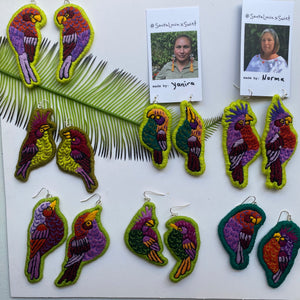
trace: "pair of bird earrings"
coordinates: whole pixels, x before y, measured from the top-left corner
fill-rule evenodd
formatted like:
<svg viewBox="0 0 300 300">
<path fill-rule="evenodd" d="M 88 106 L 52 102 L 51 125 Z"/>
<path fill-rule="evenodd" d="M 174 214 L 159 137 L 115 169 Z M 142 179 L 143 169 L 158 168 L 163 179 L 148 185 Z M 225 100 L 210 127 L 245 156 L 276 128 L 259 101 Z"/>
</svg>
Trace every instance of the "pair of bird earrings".
<svg viewBox="0 0 300 300">
<path fill-rule="evenodd" d="M 250 197 L 248 197 L 244 202 L 233 209 L 221 220 L 218 226 L 218 235 L 223 246 L 229 255 L 232 268 L 239 270 L 245 269 L 248 265 L 249 261 L 249 255 L 253 248 L 258 231 L 265 221 L 266 216 L 263 210 L 257 206 L 255 200 L 251 203 L 245 203 Z M 292 267 L 300 246 L 300 228 L 292 221 L 289 214 L 286 221 L 279 221 L 280 216 L 277 223 L 262 239 L 259 244 L 257 253 L 259 261 L 265 272 L 269 286 L 276 288 L 280 286 L 286 278 Z"/>
<path fill-rule="evenodd" d="M 30 4 L 22 7 L 13 15 L 7 27 L 7 32 L 8 40 L 15 54 L 21 78 L 25 85 L 30 88 L 40 84 L 41 80 L 36 70 L 35 66 L 38 60 L 39 52 L 42 39 L 40 30 L 46 23 L 46 15 L 39 7 L 34 4 Z M 54 17 L 55 23 L 61 32 L 60 37 L 60 48 L 59 55 L 60 61 L 56 75 L 57 80 L 62 83 L 69 81 L 72 76 L 74 68 L 79 61 L 87 52 L 91 46 L 93 40 L 94 32 L 91 24 L 87 16 L 82 8 L 73 4 L 66 4 L 57 10 Z"/>
<path fill-rule="evenodd" d="M 224 113 L 222 118 L 223 132 L 223 149 L 226 167 L 226 172 L 234 186 L 240 188 L 246 187 L 248 183 L 248 166 L 262 153 L 263 160 L 262 165 L 262 171 L 266 176 L 266 186 L 269 188 L 280 189 L 284 187 L 286 183 L 286 173 L 285 168 L 295 151 L 297 144 L 297 134 L 292 123 L 292 115 L 282 102 L 279 95 L 275 95 L 267 111 L 265 126 L 262 136 L 261 141 L 255 127 L 257 119 L 248 102 L 241 100 L 237 100 L 224 109 Z"/>
<path fill-rule="evenodd" d="M 163 169 L 167 165 L 169 153 L 171 149 L 171 138 L 176 150 L 184 156 L 185 160 L 185 168 L 188 173 L 195 176 L 201 175 L 205 170 L 204 152 L 205 142 L 205 128 L 204 123 L 201 117 L 193 107 L 191 103 L 187 101 L 182 101 L 180 105 L 181 117 L 179 122 L 171 136 L 171 126 L 172 118 L 170 112 L 164 107 L 155 103 L 146 108 L 143 115 L 143 120 L 140 126 L 139 133 L 141 144 L 151 152 L 153 165 L 159 169 Z"/>
<path fill-rule="evenodd" d="M 37 107 L 32 113 L 27 126 L 27 133 L 19 152 L 18 162 L 16 166 L 15 177 L 25 183 L 28 179 L 31 171 L 44 165 L 50 162 L 56 154 L 56 161 L 59 168 L 63 171 L 81 178 L 85 185 L 87 191 L 91 193 L 98 188 L 98 182 L 94 173 L 94 152 L 91 146 L 89 138 L 85 132 L 79 128 L 74 126 L 68 126 L 60 131 L 61 142 L 56 150 L 56 145 L 53 136 L 53 132 L 56 128 L 56 124 L 50 119 L 53 114 L 53 110 L 49 108 L 43 108 Z"/>
<path fill-rule="evenodd" d="M 42 280 L 43 276 L 45 258 L 56 249 L 63 244 L 67 238 L 68 232 L 68 227 L 66 219 L 59 209 L 59 197 L 53 197 L 48 194 L 45 198 L 41 200 L 34 206 L 31 220 L 28 227 L 27 242 L 27 253 L 25 265 L 25 275 L 30 283 L 36 283 Z M 95 207 L 80 212 L 74 219 L 72 226 L 72 232 L 69 237 L 66 246 L 65 260 L 62 264 L 62 269 L 55 282 L 56 287 L 62 287 L 75 284 L 79 278 L 83 267 L 87 264 L 101 257 L 107 250 L 109 246 L 110 239 L 100 220 L 102 209 L 101 203 L 97 202 Z"/>
<path fill-rule="evenodd" d="M 169 276 L 170 280 L 176 283 L 192 273 L 196 264 L 200 247 L 200 236 L 197 223 L 191 218 L 183 216 L 178 216 L 171 212 L 172 216 L 166 223 L 167 232 L 164 235 L 164 241 L 172 255 L 177 261 Z M 136 255 L 149 262 L 162 267 L 168 263 L 168 259 L 163 256 L 163 243 L 158 228 L 158 220 L 156 214 L 155 204 L 149 201 L 151 200 L 145 196 L 146 201 L 142 207 L 134 216 L 127 227 L 124 236 L 124 240 L 127 247 L 131 251 Z"/>
</svg>

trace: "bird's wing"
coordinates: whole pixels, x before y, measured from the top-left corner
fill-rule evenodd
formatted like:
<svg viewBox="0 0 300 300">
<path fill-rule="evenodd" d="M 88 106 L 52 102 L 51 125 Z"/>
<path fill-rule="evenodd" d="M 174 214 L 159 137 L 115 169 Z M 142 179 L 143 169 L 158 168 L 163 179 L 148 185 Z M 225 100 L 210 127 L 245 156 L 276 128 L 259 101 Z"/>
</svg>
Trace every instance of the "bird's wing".
<svg viewBox="0 0 300 300">
<path fill-rule="evenodd" d="M 28 29 L 24 31 L 24 45 L 25 51 L 28 57 L 29 62 L 32 62 L 34 59 L 36 48 L 38 42 L 38 38 L 37 33 L 35 33 L 32 31 Z"/>
<path fill-rule="evenodd" d="M 242 229 L 240 232 L 239 236 L 239 240 L 241 245 L 243 249 L 247 249 L 249 246 L 252 238 L 253 232 L 249 231 L 251 230 L 246 229 Z"/>
<path fill-rule="evenodd" d="M 43 224 L 39 224 L 33 233 L 31 233 L 30 240 L 30 259 L 34 257 L 36 254 L 41 248 L 43 246 L 49 235 L 49 230 L 47 226 Z"/>
<path fill-rule="evenodd" d="M 69 56 L 70 56 L 72 52 L 76 46 L 78 37 L 76 32 L 74 28 L 73 27 L 69 27 L 65 32 L 63 32 L 62 40 L 63 48 L 63 61 Z"/>
<path fill-rule="evenodd" d="M 39 151 L 37 146 L 33 143 L 29 143 L 31 144 L 25 144 L 22 150 L 21 155 L 21 161 L 20 163 L 22 164 L 31 160 L 36 154 Z"/>
<path fill-rule="evenodd" d="M 143 238 L 143 242 L 145 246 L 146 246 L 152 250 L 159 251 L 160 249 L 158 242 L 152 237 L 145 235 Z"/>
<path fill-rule="evenodd" d="M 167 143 L 166 132 L 163 130 L 159 130 L 157 133 L 157 141 L 162 151 L 165 151 L 167 148 Z"/>
<path fill-rule="evenodd" d="M 84 256 L 84 254 L 90 250 L 90 245 L 89 241 L 87 237 L 83 237 L 85 238 L 76 239 L 78 238 L 72 238 L 69 243 L 68 254 L 68 260 L 65 266 L 67 268 L 76 263 L 82 260 Z"/>
<path fill-rule="evenodd" d="M 190 136 L 187 141 L 188 143 L 188 147 L 189 147 L 191 152 L 193 153 L 198 157 L 200 156 L 201 150 L 201 145 L 199 141 L 196 136 Z"/>
<path fill-rule="evenodd" d="M 239 164 L 241 161 L 243 157 L 245 152 L 247 151 L 248 147 L 246 143 L 242 137 L 241 139 L 237 140 L 232 146 L 231 150 L 229 154 L 229 159 L 231 164 L 230 166 L 230 170 L 234 170 Z"/>
<path fill-rule="evenodd" d="M 76 149 L 72 149 L 70 154 L 71 156 L 74 160 L 77 163 L 83 168 L 85 172 L 89 174 L 91 172 L 90 163 L 90 157 L 88 157 L 85 153 L 80 151 L 81 150 Z"/>
<path fill-rule="evenodd" d="M 278 259 L 279 268 L 283 274 L 283 272 L 284 272 L 288 265 L 290 260 L 287 254 L 284 250 L 282 250 L 279 252 Z"/>
<path fill-rule="evenodd" d="M 196 248 L 195 244 L 188 238 L 183 241 L 183 248 L 188 256 L 193 260 L 195 258 L 196 254 Z"/>
<path fill-rule="evenodd" d="M 280 151 L 284 143 L 283 139 L 282 138 L 279 134 L 280 133 L 276 133 L 272 139 L 267 143 L 266 144 L 266 152 L 268 160 L 268 162 L 265 168 L 267 168 L 275 161 L 276 161 L 280 154 Z"/>
</svg>

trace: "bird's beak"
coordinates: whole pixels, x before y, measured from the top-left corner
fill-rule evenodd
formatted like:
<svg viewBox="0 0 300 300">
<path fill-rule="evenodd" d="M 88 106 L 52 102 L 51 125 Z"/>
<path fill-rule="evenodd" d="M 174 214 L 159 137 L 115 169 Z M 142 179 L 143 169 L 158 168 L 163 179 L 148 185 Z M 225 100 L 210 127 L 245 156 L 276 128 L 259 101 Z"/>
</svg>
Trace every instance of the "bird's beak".
<svg viewBox="0 0 300 300">
<path fill-rule="evenodd" d="M 154 114 L 152 110 L 150 110 L 147 114 L 147 118 L 154 118 L 155 115 Z"/>
<path fill-rule="evenodd" d="M 180 228 L 174 224 L 172 223 L 170 223 L 170 226 L 176 230 L 180 231 Z"/>
<path fill-rule="evenodd" d="M 72 138 L 71 137 L 71 133 L 68 131 L 62 134 L 68 139 Z"/>
<path fill-rule="evenodd" d="M 36 15 L 35 14 L 34 19 L 36 22 L 41 22 L 42 18 L 41 15 Z"/>
<path fill-rule="evenodd" d="M 85 222 L 88 221 L 93 221 L 94 220 L 96 216 L 99 211 L 100 210 L 94 210 L 93 212 L 89 213 L 90 214 L 86 217 Z"/>
<path fill-rule="evenodd" d="M 150 227 L 153 227 L 154 225 L 154 220 L 150 219 L 150 220 L 146 222 L 146 225 Z"/>
<path fill-rule="evenodd" d="M 52 209 L 53 211 L 56 205 L 56 200 L 52 202 L 51 202 L 50 206 Z"/>
<path fill-rule="evenodd" d="M 285 124 L 288 125 L 291 123 L 292 123 L 292 118 L 289 116 L 285 118 Z"/>
<path fill-rule="evenodd" d="M 46 131 L 51 127 L 47 124 L 43 125 L 42 124 L 41 129 L 43 129 L 45 131 Z"/>
<path fill-rule="evenodd" d="M 189 122 L 194 122 L 195 120 L 195 115 L 193 111 L 188 107 L 186 109 L 186 117 Z"/>
<path fill-rule="evenodd" d="M 252 220 L 251 220 L 253 224 L 259 224 L 261 222 L 262 218 L 260 217 L 256 218 L 252 218 Z"/>
<path fill-rule="evenodd" d="M 66 21 L 66 17 L 64 16 L 58 16 L 57 19 L 58 23 L 61 24 Z"/>
<path fill-rule="evenodd" d="M 248 125 L 249 125 L 252 120 L 253 122 L 253 118 L 248 114 L 246 114 L 245 117 L 245 124 Z"/>
<path fill-rule="evenodd" d="M 278 232 L 274 234 L 273 237 L 274 238 L 275 238 L 277 242 L 279 242 L 281 238 L 281 234 Z"/>
</svg>

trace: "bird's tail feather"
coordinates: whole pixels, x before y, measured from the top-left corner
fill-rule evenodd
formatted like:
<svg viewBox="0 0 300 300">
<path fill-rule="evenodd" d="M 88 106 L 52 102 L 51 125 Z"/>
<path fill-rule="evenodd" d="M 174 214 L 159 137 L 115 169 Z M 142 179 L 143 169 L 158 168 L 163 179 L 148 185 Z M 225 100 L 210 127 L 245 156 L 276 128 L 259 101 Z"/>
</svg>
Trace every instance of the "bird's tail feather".
<svg viewBox="0 0 300 300">
<path fill-rule="evenodd" d="M 183 275 L 190 270 L 191 266 L 191 258 L 188 256 L 187 258 L 183 259 L 175 275 L 174 274 L 174 278 L 179 278 L 179 276 Z"/>
<path fill-rule="evenodd" d="M 30 259 L 28 264 L 27 273 L 30 274 L 30 280 L 37 279 L 40 277 L 40 263 L 41 259 L 40 252 L 37 252 L 35 256 L 34 256 Z"/>
<path fill-rule="evenodd" d="M 279 187 L 282 183 L 282 167 L 281 163 L 279 159 L 275 160 L 270 166 L 270 181 L 273 182 L 277 182 L 277 184 Z"/>
<path fill-rule="evenodd" d="M 91 189 L 91 186 L 94 185 L 95 185 L 95 183 L 92 179 L 84 170 L 85 169 L 79 168 L 78 167 L 77 171 L 83 178 L 87 185 L 88 189 Z"/>
<path fill-rule="evenodd" d="M 153 154 L 153 158 L 156 164 L 161 164 L 163 160 L 162 151 L 154 150 Z"/>
<path fill-rule="evenodd" d="M 241 164 L 240 164 L 236 166 L 237 167 L 233 169 L 231 174 L 234 181 L 238 181 L 240 185 L 241 184 L 245 181 L 244 180 L 243 168 Z"/>
<path fill-rule="evenodd" d="M 190 151 L 188 155 L 188 169 L 193 172 L 199 172 L 201 170 L 199 158 L 196 154 Z"/>
<path fill-rule="evenodd" d="M 279 280 L 282 274 L 282 272 L 283 271 L 279 270 L 273 275 L 272 279 L 273 278 L 274 283 L 277 283 Z"/>
<path fill-rule="evenodd" d="M 160 258 L 155 250 L 151 250 L 148 254 L 148 258 L 152 261 L 163 264 L 163 262 L 161 258 Z"/>
<path fill-rule="evenodd" d="M 62 285 L 63 281 L 68 282 L 72 282 L 76 279 L 77 275 L 77 272 L 79 268 L 81 261 L 78 262 L 66 268 L 63 275 L 62 276 L 58 281 L 57 283 Z"/>
<path fill-rule="evenodd" d="M 236 256 L 236 263 L 239 264 L 243 264 L 244 262 L 243 248 L 240 242 L 239 242 L 237 247 Z"/>
</svg>

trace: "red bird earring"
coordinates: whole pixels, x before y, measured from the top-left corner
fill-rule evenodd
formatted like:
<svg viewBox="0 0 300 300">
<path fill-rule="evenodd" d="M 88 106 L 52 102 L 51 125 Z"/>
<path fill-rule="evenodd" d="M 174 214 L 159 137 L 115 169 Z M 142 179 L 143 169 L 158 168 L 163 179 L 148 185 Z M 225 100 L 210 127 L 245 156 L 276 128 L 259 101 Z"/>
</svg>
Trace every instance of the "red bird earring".
<svg viewBox="0 0 300 300">
<path fill-rule="evenodd" d="M 54 16 L 55 23 L 60 30 L 60 53 L 59 51 L 60 63 L 57 72 L 56 77 L 58 81 L 63 83 L 68 81 L 71 79 L 73 72 L 75 66 L 91 47 L 94 36 L 94 31 L 90 21 L 82 8 L 73 4 L 66 4 L 58 9 L 55 13 L 55 18 Z"/>
<path fill-rule="evenodd" d="M 95 191 L 98 186 L 98 182 L 94 173 L 94 151 L 91 146 L 90 141 L 88 135 L 84 131 L 77 127 L 73 126 L 68 126 L 60 131 L 60 136 L 62 139 L 57 149 L 57 164 L 59 168 L 63 171 L 74 175 L 80 177 L 83 181 L 85 185 L 87 191 L 91 193 Z"/>
<path fill-rule="evenodd" d="M 25 85 L 30 88 L 36 85 L 40 84 L 40 78 L 35 69 L 35 65 L 37 61 L 42 38 L 39 30 L 46 24 L 46 15 L 39 7 L 33 4 L 29 4 L 22 7 L 13 15 L 7 27 L 7 34 L 8 40 L 15 54 L 20 72 L 21 78 Z"/>
</svg>

